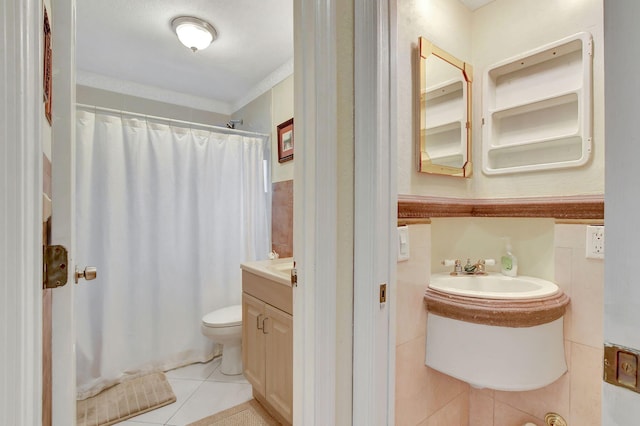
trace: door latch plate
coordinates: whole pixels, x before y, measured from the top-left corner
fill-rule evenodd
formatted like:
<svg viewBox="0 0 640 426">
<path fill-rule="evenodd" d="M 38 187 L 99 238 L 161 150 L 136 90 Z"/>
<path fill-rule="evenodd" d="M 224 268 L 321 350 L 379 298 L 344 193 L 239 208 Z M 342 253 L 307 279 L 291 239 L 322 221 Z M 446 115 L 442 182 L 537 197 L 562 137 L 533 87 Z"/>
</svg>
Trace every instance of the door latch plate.
<svg viewBox="0 0 640 426">
<path fill-rule="evenodd" d="M 379 299 L 381 304 L 386 302 L 387 296 L 387 287 L 386 283 L 382 283 L 384 284 L 380 284 L 380 286 Z"/>
<path fill-rule="evenodd" d="M 59 245 L 51 245 L 46 247 L 45 245 L 43 259 L 44 263 L 43 278 L 43 287 L 49 289 L 56 288 L 66 285 L 68 278 L 68 253 L 66 247 Z"/>
<path fill-rule="evenodd" d="M 638 361 L 640 357 L 640 352 L 634 349 L 628 348 L 622 346 L 616 345 L 605 344 L 604 349 L 604 381 L 614 385 L 623 387 L 631 390 L 640 393 L 640 385 L 638 365 Z"/>
</svg>

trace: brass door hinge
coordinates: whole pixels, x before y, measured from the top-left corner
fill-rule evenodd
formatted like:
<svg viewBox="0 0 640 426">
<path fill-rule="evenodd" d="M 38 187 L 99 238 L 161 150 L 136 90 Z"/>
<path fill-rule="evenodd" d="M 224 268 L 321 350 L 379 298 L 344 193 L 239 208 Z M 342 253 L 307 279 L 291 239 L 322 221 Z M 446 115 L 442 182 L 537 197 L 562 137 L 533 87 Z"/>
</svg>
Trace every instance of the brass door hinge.
<svg viewBox="0 0 640 426">
<path fill-rule="evenodd" d="M 66 285 L 68 278 L 68 253 L 66 247 L 59 245 L 44 246 L 43 263 L 43 288 L 50 289 L 60 287 Z"/>
</svg>

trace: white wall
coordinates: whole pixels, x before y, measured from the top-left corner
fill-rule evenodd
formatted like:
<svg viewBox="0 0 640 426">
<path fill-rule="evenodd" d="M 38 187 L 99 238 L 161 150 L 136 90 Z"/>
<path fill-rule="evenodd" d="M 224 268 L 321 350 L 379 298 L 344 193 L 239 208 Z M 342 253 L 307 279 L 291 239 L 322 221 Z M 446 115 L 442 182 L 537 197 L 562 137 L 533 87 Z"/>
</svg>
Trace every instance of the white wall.
<svg viewBox="0 0 640 426">
<path fill-rule="evenodd" d="M 431 272 L 450 272 L 453 268 L 443 266 L 439 263 L 445 259 L 460 259 L 464 264 L 469 257 L 473 263 L 479 259 L 496 259 L 496 266 L 486 266 L 487 271 L 500 272 L 500 258 L 504 252 L 505 244 L 502 237 L 510 237 L 513 249 L 513 253 L 518 259 L 518 274 L 532 276 L 554 281 L 554 219 L 536 218 L 433 218 L 431 228 Z"/>
<path fill-rule="evenodd" d="M 474 106 L 474 177 L 474 193 L 477 198 L 493 198 L 535 196 L 557 196 L 591 194 L 602 194 L 604 190 L 604 110 L 603 97 L 604 73 L 602 0 L 576 0 L 568 1 L 546 0 L 497 0 L 474 12 L 472 38 L 475 101 Z M 482 131 L 480 95 L 485 71 L 488 66 L 581 31 L 587 31 L 593 36 L 594 44 L 593 71 L 594 140 L 591 160 L 586 166 L 558 171 L 548 171 L 488 177 L 482 173 L 481 156 Z"/>
<path fill-rule="evenodd" d="M 272 182 L 278 182 L 293 179 L 295 156 L 295 138 L 294 141 L 294 159 L 284 163 L 278 163 L 277 134 L 277 126 L 293 117 L 294 117 L 294 87 L 293 74 L 291 76 L 274 86 L 272 90 L 272 163 Z M 295 119 L 294 121 L 294 130 L 295 128 Z"/>
<path fill-rule="evenodd" d="M 417 129 L 419 120 L 418 100 L 415 96 L 419 89 L 418 37 L 422 36 L 461 60 L 471 62 L 472 58 L 471 44 L 472 14 L 459 0 L 397 0 L 397 27 L 398 31 L 397 48 L 397 90 L 398 166 L 397 181 L 399 194 L 439 195 L 446 196 L 471 197 L 473 180 L 430 175 L 417 172 Z"/>
<path fill-rule="evenodd" d="M 268 91 L 259 96 L 238 110 L 231 114 L 231 118 L 235 120 L 241 119 L 244 122 L 241 124 L 237 124 L 236 129 L 267 134 L 271 135 L 272 119 L 271 115 L 272 95 L 272 90 L 268 90 Z"/>
<path fill-rule="evenodd" d="M 81 85 L 77 85 L 76 90 L 76 99 L 77 103 L 137 113 L 169 118 L 197 123 L 224 126 L 230 117 L 229 115 L 221 114 L 154 100 L 123 94 L 106 90 Z"/>
<path fill-rule="evenodd" d="M 638 330 L 640 307 L 640 289 L 636 264 L 640 254 L 638 243 L 640 236 L 636 222 L 640 208 L 640 202 L 635 194 L 640 183 L 637 171 L 637 160 L 640 156 L 640 145 L 637 122 L 640 111 L 640 81 L 637 77 L 640 67 L 640 60 L 633 50 L 640 42 L 637 19 L 640 14 L 640 3 L 635 0 L 605 1 L 606 71 L 606 135 L 608 142 L 606 148 L 607 163 L 606 176 L 605 214 L 607 251 L 605 265 L 604 341 L 640 349 L 640 334 Z M 640 394 L 604 383 L 603 392 L 603 425 L 626 425 L 637 424 L 640 413 Z"/>
<path fill-rule="evenodd" d="M 602 0 L 496 0 L 472 13 L 457 0 L 439 0 L 427 2 L 414 0 L 398 0 L 398 193 L 407 194 L 467 198 L 495 198 L 600 194 L 604 193 L 604 97 Z M 594 39 L 594 140 L 591 160 L 584 166 L 572 169 L 493 176 L 485 176 L 482 171 L 482 86 L 483 74 L 488 66 L 581 31 L 590 32 Z M 460 59 L 471 63 L 474 69 L 473 98 L 473 176 L 469 179 L 456 178 L 417 173 L 416 156 L 418 116 L 416 94 L 418 78 L 416 52 L 418 36 L 423 36 Z"/>
<path fill-rule="evenodd" d="M 277 130 L 277 126 L 293 117 L 294 113 L 293 101 L 294 97 L 293 75 L 290 75 L 271 89 L 244 106 L 232 114 L 232 119 L 243 119 L 243 124 L 235 127 L 239 129 L 263 133 L 271 135 L 271 164 L 272 182 L 279 182 L 293 179 L 295 156 L 293 160 L 283 163 L 278 163 Z"/>
</svg>

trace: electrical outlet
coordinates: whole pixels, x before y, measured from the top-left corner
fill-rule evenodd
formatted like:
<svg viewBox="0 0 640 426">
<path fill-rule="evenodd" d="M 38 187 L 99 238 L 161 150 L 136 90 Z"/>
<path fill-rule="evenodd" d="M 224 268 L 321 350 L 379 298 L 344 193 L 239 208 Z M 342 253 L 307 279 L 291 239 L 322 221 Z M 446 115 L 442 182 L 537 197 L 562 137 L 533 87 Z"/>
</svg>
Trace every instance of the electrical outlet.
<svg viewBox="0 0 640 426">
<path fill-rule="evenodd" d="M 595 259 L 604 259 L 604 226 L 587 226 L 586 237 L 586 258 Z"/>
</svg>

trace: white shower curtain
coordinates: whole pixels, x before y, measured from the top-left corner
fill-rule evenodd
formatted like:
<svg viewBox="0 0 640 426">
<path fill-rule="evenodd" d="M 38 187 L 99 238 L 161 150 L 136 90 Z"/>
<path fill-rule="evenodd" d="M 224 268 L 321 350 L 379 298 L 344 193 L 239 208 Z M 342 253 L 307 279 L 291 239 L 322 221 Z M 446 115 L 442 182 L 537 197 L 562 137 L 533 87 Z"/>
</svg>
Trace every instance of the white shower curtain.
<svg viewBox="0 0 640 426">
<path fill-rule="evenodd" d="M 200 333 L 201 316 L 214 309 L 241 303 L 241 262 L 265 258 L 269 251 L 268 196 L 265 192 L 263 164 L 268 146 L 266 139 L 170 125 L 162 122 L 116 114 L 81 110 L 77 112 L 77 230 L 77 265 L 92 265 L 98 268 L 98 279 L 76 286 L 77 372 L 78 398 L 85 398 L 125 378 L 156 370 L 166 370 L 192 362 L 210 360 L 214 353 L 214 345 Z"/>
</svg>

